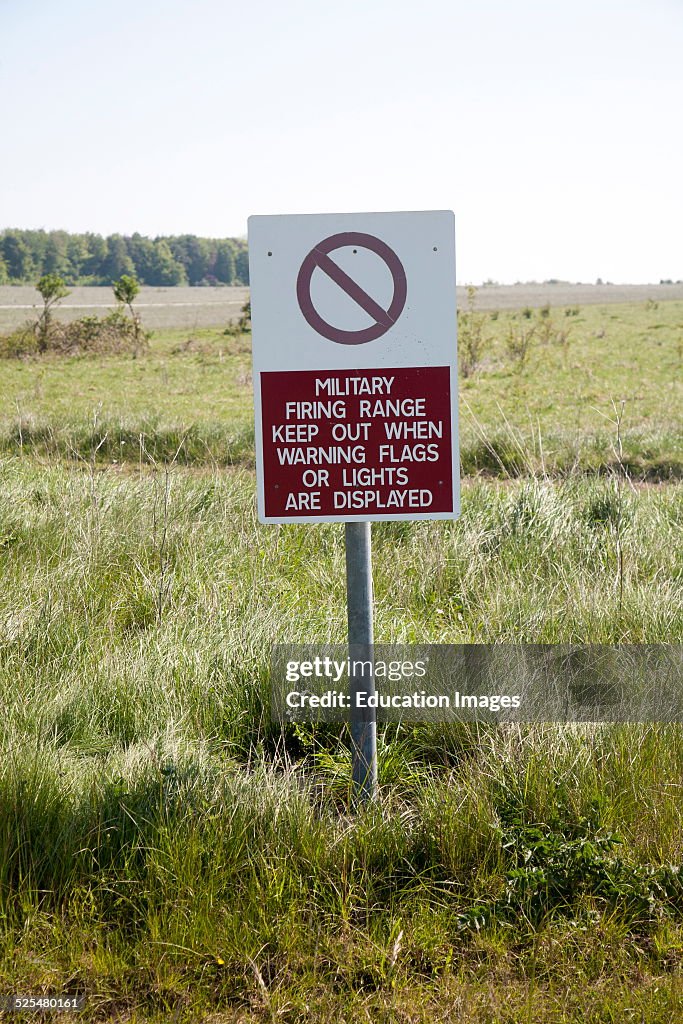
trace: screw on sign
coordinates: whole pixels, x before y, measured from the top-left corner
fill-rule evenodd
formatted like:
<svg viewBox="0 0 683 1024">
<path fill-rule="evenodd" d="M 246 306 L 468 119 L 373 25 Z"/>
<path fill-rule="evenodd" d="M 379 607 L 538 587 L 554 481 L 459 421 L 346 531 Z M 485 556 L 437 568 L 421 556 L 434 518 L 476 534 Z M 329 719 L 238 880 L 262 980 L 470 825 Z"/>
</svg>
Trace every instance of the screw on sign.
<svg viewBox="0 0 683 1024">
<path fill-rule="evenodd" d="M 399 258 L 390 246 L 379 238 L 370 234 L 358 232 L 343 232 L 329 236 L 315 246 L 304 259 L 298 275 L 296 289 L 299 306 L 306 320 L 315 331 L 333 342 L 349 345 L 363 344 L 381 338 L 396 322 L 404 309 L 407 293 L 407 283 L 405 271 Z M 343 330 L 333 326 L 323 319 L 314 306 L 311 295 L 311 280 L 316 267 L 324 272 L 364 310 L 375 322 L 372 326 L 356 331 Z M 330 257 L 329 253 L 346 246 L 358 246 L 372 251 L 384 261 L 390 272 L 393 280 L 393 298 L 387 310 L 376 301 Z"/>
</svg>

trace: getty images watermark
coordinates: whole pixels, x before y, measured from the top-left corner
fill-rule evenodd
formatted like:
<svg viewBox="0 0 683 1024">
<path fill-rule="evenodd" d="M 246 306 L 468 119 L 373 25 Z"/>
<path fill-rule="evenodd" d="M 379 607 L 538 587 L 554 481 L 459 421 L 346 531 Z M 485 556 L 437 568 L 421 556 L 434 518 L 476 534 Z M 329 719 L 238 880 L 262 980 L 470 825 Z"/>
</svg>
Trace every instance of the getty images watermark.
<svg viewBox="0 0 683 1024">
<path fill-rule="evenodd" d="M 362 657 L 351 657 L 344 645 L 276 645 L 271 659 L 272 717 L 278 722 L 345 721 L 350 713 L 376 711 L 378 721 L 594 722 L 683 722 L 683 647 L 679 645 L 415 645 L 376 645 L 362 652 Z"/>
</svg>

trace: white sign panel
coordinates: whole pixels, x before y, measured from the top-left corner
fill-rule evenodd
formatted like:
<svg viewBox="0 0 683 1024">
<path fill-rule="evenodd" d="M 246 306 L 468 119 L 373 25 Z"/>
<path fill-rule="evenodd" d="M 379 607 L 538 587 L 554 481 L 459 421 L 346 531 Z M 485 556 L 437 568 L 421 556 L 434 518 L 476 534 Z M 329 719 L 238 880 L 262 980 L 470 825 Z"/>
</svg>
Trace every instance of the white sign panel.
<svg viewBox="0 0 683 1024">
<path fill-rule="evenodd" d="M 259 518 L 264 522 L 296 522 L 456 518 L 459 513 L 459 450 L 458 446 L 454 218 L 450 211 L 263 216 L 249 217 L 249 249 Z"/>
</svg>

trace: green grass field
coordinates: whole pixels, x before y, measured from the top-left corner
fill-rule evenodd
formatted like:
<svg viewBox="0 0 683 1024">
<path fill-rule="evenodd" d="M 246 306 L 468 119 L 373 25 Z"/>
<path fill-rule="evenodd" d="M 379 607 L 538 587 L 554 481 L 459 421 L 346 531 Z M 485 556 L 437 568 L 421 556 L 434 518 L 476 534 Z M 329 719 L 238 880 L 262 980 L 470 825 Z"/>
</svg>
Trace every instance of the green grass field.
<svg viewBox="0 0 683 1024">
<path fill-rule="evenodd" d="M 386 726 L 380 738 L 380 798 L 372 809 L 350 814 L 348 742 L 344 727 L 275 727 L 268 709 L 268 658 L 274 641 L 345 641 L 343 525 L 262 526 L 256 516 L 249 339 L 204 329 L 159 331 L 145 357 L 0 360 L 0 846 L 0 993 L 86 993 L 82 1021 L 333 1022 L 459 1022 L 492 1024 L 667 1023 L 683 1019 L 683 799 L 683 733 L 679 726 Z M 374 524 L 377 641 L 384 642 L 526 642 L 679 643 L 683 634 L 683 384 L 683 302 L 562 310 L 486 314 L 481 365 L 461 383 L 463 514 L 457 522 Z M 510 348 L 530 324 L 536 329 L 524 362 Z"/>
</svg>

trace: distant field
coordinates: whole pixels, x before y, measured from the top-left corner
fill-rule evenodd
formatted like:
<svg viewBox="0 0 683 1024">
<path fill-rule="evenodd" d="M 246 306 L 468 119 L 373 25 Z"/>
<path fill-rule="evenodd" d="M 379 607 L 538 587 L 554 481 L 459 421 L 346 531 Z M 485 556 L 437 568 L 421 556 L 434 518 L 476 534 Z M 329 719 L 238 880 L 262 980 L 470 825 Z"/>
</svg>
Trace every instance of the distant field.
<svg viewBox="0 0 683 1024">
<path fill-rule="evenodd" d="M 175 327 L 190 329 L 223 325 L 238 317 L 240 308 L 248 298 L 248 288 L 240 287 L 210 288 L 194 287 L 143 287 L 135 305 L 140 309 L 145 325 L 152 329 Z M 34 316 L 34 311 L 42 306 L 40 295 L 34 288 L 23 286 L 1 286 L 0 291 L 0 330 L 15 327 Z M 73 287 L 67 299 L 60 304 L 57 315 L 60 319 L 69 320 L 98 313 L 108 307 L 112 308 L 116 306 L 111 287 Z"/>
<path fill-rule="evenodd" d="M 572 284 L 544 285 L 483 286 L 477 289 L 476 306 L 482 310 L 513 309 L 549 304 L 553 307 L 655 301 L 683 299 L 683 284 L 667 285 L 606 285 Z M 150 288 L 141 288 L 137 304 L 148 327 L 154 329 L 175 327 L 191 329 L 220 326 L 236 318 L 249 293 L 248 287 L 209 288 L 191 287 Z M 17 326 L 33 315 L 42 302 L 35 288 L 19 286 L 1 286 L 0 291 L 0 330 Z M 59 308 L 58 317 L 68 320 L 95 313 L 101 308 L 115 305 L 111 289 L 103 287 L 75 287 Z M 464 308 L 467 298 L 467 288 L 458 287 L 458 305 Z"/>
<path fill-rule="evenodd" d="M 461 379 L 460 439 L 464 474 L 473 475 L 483 471 L 496 475 L 526 471 L 555 472 L 603 467 L 613 458 L 615 408 L 624 402 L 623 446 L 634 475 L 652 480 L 681 477 L 681 364 L 683 349 L 683 302 L 581 305 L 579 312 L 567 317 L 561 309 L 544 319 L 536 310 L 530 319 L 513 310 L 484 314 L 486 343 L 477 372 Z M 124 357 L 11 360 L 0 361 L 0 450 L 14 451 L 28 444 L 44 453 L 90 452 L 94 416 L 108 437 L 97 459 L 119 464 L 137 459 L 139 432 L 158 439 L 155 457 L 161 457 L 163 435 L 174 452 L 182 433 L 191 427 L 194 444 L 184 446 L 184 461 L 194 464 L 253 464 L 253 418 L 250 338 L 225 336 L 224 326 L 200 328 L 192 322 L 170 328 L 154 328 L 150 351 L 143 360 Z M 524 324 L 537 332 L 523 368 L 512 360 L 507 349 L 508 333 L 521 330 Z M 177 293 L 212 297 L 217 289 L 177 289 Z M 565 345 L 543 333 L 546 327 L 567 332 Z M 142 307 L 144 325 L 152 327 L 154 306 Z M 184 316 L 189 307 L 172 305 L 169 312 Z M 460 348 L 465 349 L 465 328 L 461 325 Z M 237 310 L 246 292 L 241 289 Z"/>
<path fill-rule="evenodd" d="M 683 298 L 683 283 L 668 285 L 640 284 L 610 285 L 574 284 L 561 283 L 556 285 L 544 284 L 494 285 L 477 288 L 476 306 L 484 310 L 502 309 L 518 309 L 526 306 L 535 307 L 549 304 L 553 307 L 615 303 L 631 303 L 644 302 L 648 300 L 661 301 Z M 466 288 L 458 287 L 458 304 L 462 307 L 466 298 Z"/>
</svg>

